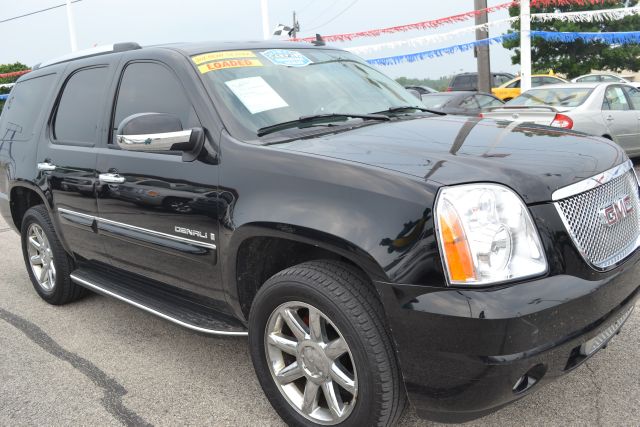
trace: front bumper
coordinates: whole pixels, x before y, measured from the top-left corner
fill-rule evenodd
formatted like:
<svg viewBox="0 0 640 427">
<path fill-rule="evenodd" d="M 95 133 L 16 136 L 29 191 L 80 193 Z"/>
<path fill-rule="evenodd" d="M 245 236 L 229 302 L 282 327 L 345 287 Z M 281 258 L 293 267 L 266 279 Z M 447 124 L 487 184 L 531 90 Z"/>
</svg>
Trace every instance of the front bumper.
<svg viewBox="0 0 640 427">
<path fill-rule="evenodd" d="M 420 416 L 436 421 L 449 422 L 463 422 L 486 415 L 515 400 L 579 366 L 587 358 L 579 352 L 583 344 L 610 328 L 617 329 L 616 322 L 633 308 L 640 293 L 640 250 L 616 269 L 593 280 L 566 275 L 557 275 L 519 284 L 487 289 L 466 289 L 375 283 L 382 298 L 395 342 L 408 396 Z"/>
</svg>

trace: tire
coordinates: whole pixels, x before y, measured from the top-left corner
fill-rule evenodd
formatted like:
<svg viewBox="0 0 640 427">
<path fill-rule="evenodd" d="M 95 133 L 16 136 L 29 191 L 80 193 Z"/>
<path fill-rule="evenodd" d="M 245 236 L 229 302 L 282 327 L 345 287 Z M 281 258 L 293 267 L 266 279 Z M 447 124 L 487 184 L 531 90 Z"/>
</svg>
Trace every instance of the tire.
<svg viewBox="0 0 640 427">
<path fill-rule="evenodd" d="M 73 268 L 73 261 L 63 248 L 55 232 L 46 208 L 42 205 L 38 205 L 31 208 L 25 213 L 21 226 L 21 242 L 24 260 L 30 278 L 35 290 L 43 300 L 52 305 L 62 305 L 76 300 L 85 294 L 85 289 L 72 282 L 69 275 Z M 53 264 L 53 276 L 47 274 L 43 282 L 36 277 L 36 273 L 45 270 L 45 264 Z M 38 254 L 41 258 L 41 268 L 34 268 L 31 263 L 31 257 Z M 35 237 L 36 243 L 40 242 L 41 250 L 37 249 L 35 244 L 30 243 L 30 237 Z M 41 249 L 48 246 L 48 250 Z M 45 245 L 41 246 L 44 239 Z M 42 239 L 37 238 L 42 235 Z"/>
<path fill-rule="evenodd" d="M 393 346 L 383 316 L 383 307 L 368 279 L 363 273 L 346 263 L 328 260 L 306 262 L 279 272 L 268 280 L 259 290 L 252 304 L 249 321 L 249 346 L 256 374 L 267 397 L 274 408 L 286 423 L 293 426 L 326 425 L 355 426 L 390 426 L 396 423 L 405 407 L 406 397 Z M 313 343 L 313 329 L 324 341 L 334 343 L 343 337 L 347 350 L 340 357 L 334 358 L 341 351 L 324 352 L 323 347 Z M 307 328 L 305 338 L 298 338 L 295 348 L 290 341 L 297 341 L 285 316 L 291 321 L 290 313 L 297 314 L 295 323 Z M 304 391 L 309 387 L 318 389 L 313 412 L 306 408 L 307 415 L 303 414 Z M 281 368 L 302 367 L 302 369 L 290 370 L 294 377 L 303 374 L 299 379 L 282 386 L 277 383 L 276 376 L 282 374 Z M 343 415 L 330 411 L 327 394 L 332 390 L 340 397 Z M 333 376 L 336 365 L 341 373 L 347 373 L 348 381 L 337 382 L 342 376 Z M 285 338 L 284 344 L 274 345 L 273 336 Z M 290 349 L 295 356 L 283 351 L 280 346 Z M 324 326 L 309 329 L 311 324 Z M 354 394 L 348 392 L 353 385 Z"/>
</svg>

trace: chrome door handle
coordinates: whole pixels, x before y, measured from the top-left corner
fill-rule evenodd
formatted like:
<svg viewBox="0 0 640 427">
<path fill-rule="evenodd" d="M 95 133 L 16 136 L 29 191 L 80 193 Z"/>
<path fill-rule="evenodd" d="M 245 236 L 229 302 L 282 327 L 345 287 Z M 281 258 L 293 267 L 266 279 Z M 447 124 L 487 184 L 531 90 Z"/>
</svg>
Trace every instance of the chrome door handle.
<svg viewBox="0 0 640 427">
<path fill-rule="evenodd" d="M 608 121 L 612 121 L 615 119 L 611 116 L 609 116 L 605 119 Z"/>
<path fill-rule="evenodd" d="M 53 164 L 47 161 L 36 164 L 39 171 L 53 171 L 56 169 L 56 165 Z"/>
<path fill-rule="evenodd" d="M 101 183 L 108 184 L 120 184 L 125 182 L 126 178 L 119 175 L 120 174 L 114 173 L 102 173 L 104 174 L 99 174 L 99 180 Z"/>
</svg>

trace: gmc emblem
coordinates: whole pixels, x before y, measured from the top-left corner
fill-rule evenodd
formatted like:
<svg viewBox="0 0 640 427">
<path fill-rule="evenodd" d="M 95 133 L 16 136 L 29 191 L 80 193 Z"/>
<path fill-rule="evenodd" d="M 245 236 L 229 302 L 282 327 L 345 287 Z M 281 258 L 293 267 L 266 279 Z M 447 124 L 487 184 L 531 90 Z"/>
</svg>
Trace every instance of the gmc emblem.
<svg viewBox="0 0 640 427">
<path fill-rule="evenodd" d="M 600 217 L 603 224 L 607 226 L 612 226 L 618 223 L 632 212 L 634 208 L 631 197 L 628 195 L 612 202 L 611 204 L 600 209 Z"/>
</svg>

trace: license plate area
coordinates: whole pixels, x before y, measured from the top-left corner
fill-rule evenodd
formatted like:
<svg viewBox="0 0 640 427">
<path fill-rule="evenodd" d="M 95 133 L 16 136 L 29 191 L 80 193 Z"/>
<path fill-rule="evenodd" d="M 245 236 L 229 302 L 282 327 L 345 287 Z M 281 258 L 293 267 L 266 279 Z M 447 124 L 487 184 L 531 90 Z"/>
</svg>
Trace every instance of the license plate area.
<svg viewBox="0 0 640 427">
<path fill-rule="evenodd" d="M 613 323 L 601 332 L 595 337 L 587 341 L 580 346 L 580 354 L 587 357 L 592 355 L 607 344 L 619 331 L 631 314 L 633 310 L 633 306 L 624 313 Z"/>
<path fill-rule="evenodd" d="M 633 306 L 624 312 L 612 323 L 594 337 L 579 346 L 575 347 L 572 351 L 565 367 L 564 371 L 568 371 L 574 369 L 607 344 L 620 330 L 633 311 Z"/>
</svg>

